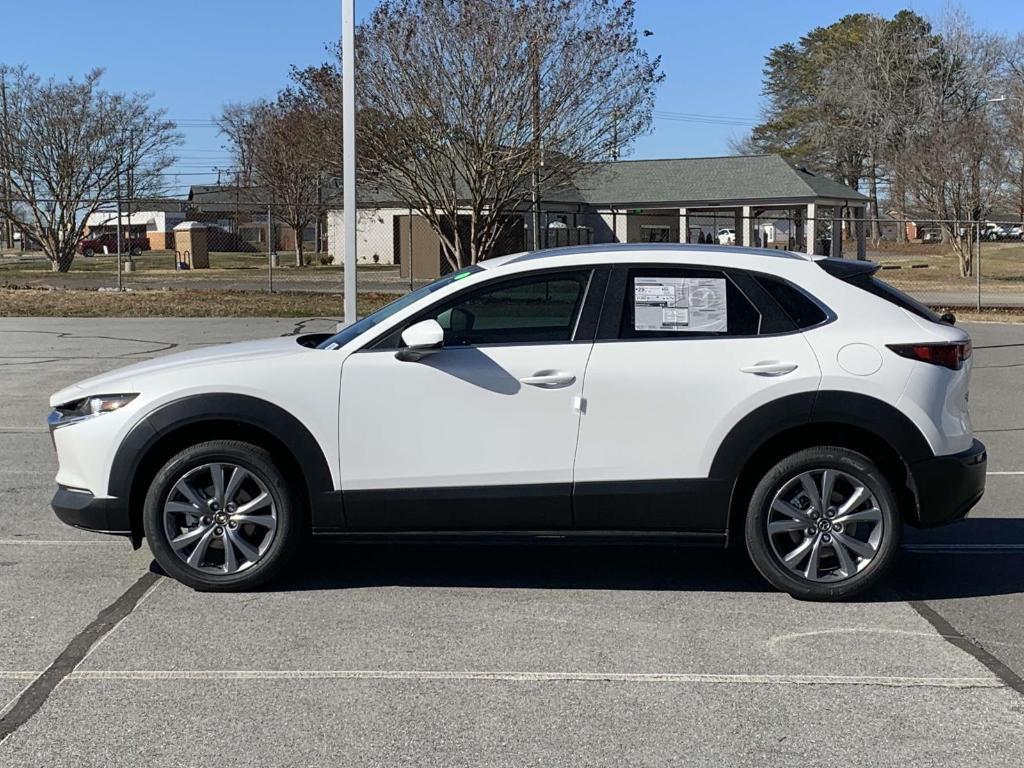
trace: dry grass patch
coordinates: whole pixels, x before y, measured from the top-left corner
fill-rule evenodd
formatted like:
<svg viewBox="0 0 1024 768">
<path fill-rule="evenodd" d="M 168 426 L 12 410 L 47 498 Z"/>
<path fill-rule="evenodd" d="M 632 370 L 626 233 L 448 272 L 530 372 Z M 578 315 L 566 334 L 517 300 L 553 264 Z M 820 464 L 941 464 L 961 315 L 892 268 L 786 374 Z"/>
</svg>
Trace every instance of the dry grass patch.
<svg viewBox="0 0 1024 768">
<path fill-rule="evenodd" d="M 0 316 L 115 317 L 307 317 L 311 316 L 338 317 L 342 316 L 342 295 L 333 293 L 231 291 L 175 290 L 136 290 L 123 292 L 67 289 L 0 288 Z M 398 298 L 390 294 L 367 293 L 358 295 L 359 314 L 363 316 Z"/>
</svg>

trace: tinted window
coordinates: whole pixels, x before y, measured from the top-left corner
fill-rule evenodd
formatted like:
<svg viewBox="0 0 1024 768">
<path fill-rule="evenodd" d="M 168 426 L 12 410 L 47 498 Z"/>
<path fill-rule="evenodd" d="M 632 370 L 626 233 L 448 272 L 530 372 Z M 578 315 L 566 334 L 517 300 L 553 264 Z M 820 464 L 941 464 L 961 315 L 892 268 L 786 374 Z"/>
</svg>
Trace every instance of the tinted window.
<svg viewBox="0 0 1024 768">
<path fill-rule="evenodd" d="M 825 311 L 802 291 L 786 281 L 778 278 L 764 275 L 757 275 L 756 278 L 761 286 L 773 297 L 798 328 L 809 328 L 824 322 L 827 318 Z"/>
<path fill-rule="evenodd" d="M 590 275 L 590 269 L 567 273 L 554 273 L 509 281 L 502 281 L 499 285 L 474 291 L 445 305 L 438 312 L 427 315 L 436 318 L 445 332 L 445 346 L 458 346 L 505 343 L 567 342 L 571 340 Z"/>
<path fill-rule="evenodd" d="M 698 336 L 741 336 L 756 335 L 759 331 L 761 317 L 759 312 L 729 277 L 721 271 L 665 267 L 632 268 L 628 274 L 619 338 L 690 338 Z"/>
<path fill-rule="evenodd" d="M 411 305 L 428 295 L 444 287 L 473 273 L 481 271 L 482 267 L 474 265 L 445 276 L 402 297 L 353 324 L 327 339 L 319 345 L 319 349 L 335 349 L 342 346 L 377 325 L 402 309 Z"/>
</svg>

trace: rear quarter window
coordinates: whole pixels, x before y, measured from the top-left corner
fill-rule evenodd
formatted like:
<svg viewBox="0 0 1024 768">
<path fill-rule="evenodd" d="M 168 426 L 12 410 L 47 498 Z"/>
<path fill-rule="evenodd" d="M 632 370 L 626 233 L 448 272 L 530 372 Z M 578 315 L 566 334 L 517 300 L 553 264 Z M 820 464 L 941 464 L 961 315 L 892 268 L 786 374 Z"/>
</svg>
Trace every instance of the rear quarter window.
<svg viewBox="0 0 1024 768">
<path fill-rule="evenodd" d="M 766 275 L 757 275 L 755 278 L 761 286 L 780 306 L 798 328 L 803 329 L 810 328 L 823 323 L 829 318 L 826 311 L 813 299 L 800 289 L 783 279 Z"/>
</svg>

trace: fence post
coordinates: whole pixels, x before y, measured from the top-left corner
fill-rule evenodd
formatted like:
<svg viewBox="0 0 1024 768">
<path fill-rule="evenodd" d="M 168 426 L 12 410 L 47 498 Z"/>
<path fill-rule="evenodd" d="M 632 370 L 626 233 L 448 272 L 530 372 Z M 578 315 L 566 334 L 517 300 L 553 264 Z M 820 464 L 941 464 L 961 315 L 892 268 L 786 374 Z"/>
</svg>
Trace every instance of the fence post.
<svg viewBox="0 0 1024 768">
<path fill-rule="evenodd" d="M 976 231 L 976 237 L 977 247 L 975 268 L 976 274 L 977 297 L 976 302 L 976 310 L 980 312 L 982 307 L 982 301 L 981 254 L 981 223 L 977 221 L 975 225 Z"/>
<path fill-rule="evenodd" d="M 413 210 L 410 205 L 408 220 L 408 261 L 407 266 L 409 274 L 409 289 L 411 293 L 414 289 L 413 262 Z"/>
<path fill-rule="evenodd" d="M 273 253 L 272 240 L 273 236 L 272 213 L 272 207 L 268 204 L 267 215 L 267 245 L 268 267 L 268 292 L 273 293 Z"/>
<path fill-rule="evenodd" d="M 116 288 L 118 292 L 123 291 L 122 278 L 122 224 L 121 201 L 120 194 L 118 194 L 116 207 L 117 211 L 117 224 L 116 229 L 117 243 L 116 260 L 117 258 L 116 269 Z M 130 220 L 129 222 L 129 237 L 130 235 Z"/>
</svg>

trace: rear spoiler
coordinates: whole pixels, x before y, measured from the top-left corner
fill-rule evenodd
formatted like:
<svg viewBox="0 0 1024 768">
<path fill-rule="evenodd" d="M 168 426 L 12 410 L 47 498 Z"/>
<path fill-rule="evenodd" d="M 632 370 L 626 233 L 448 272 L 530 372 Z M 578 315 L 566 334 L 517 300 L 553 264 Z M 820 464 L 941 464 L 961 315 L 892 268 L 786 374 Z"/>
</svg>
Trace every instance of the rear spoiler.
<svg viewBox="0 0 1024 768">
<path fill-rule="evenodd" d="M 880 265 L 874 262 L 863 260 L 853 260 L 833 258 L 817 259 L 817 264 L 829 274 L 843 280 L 848 280 L 860 276 L 869 276 L 874 274 L 880 269 Z"/>
</svg>

